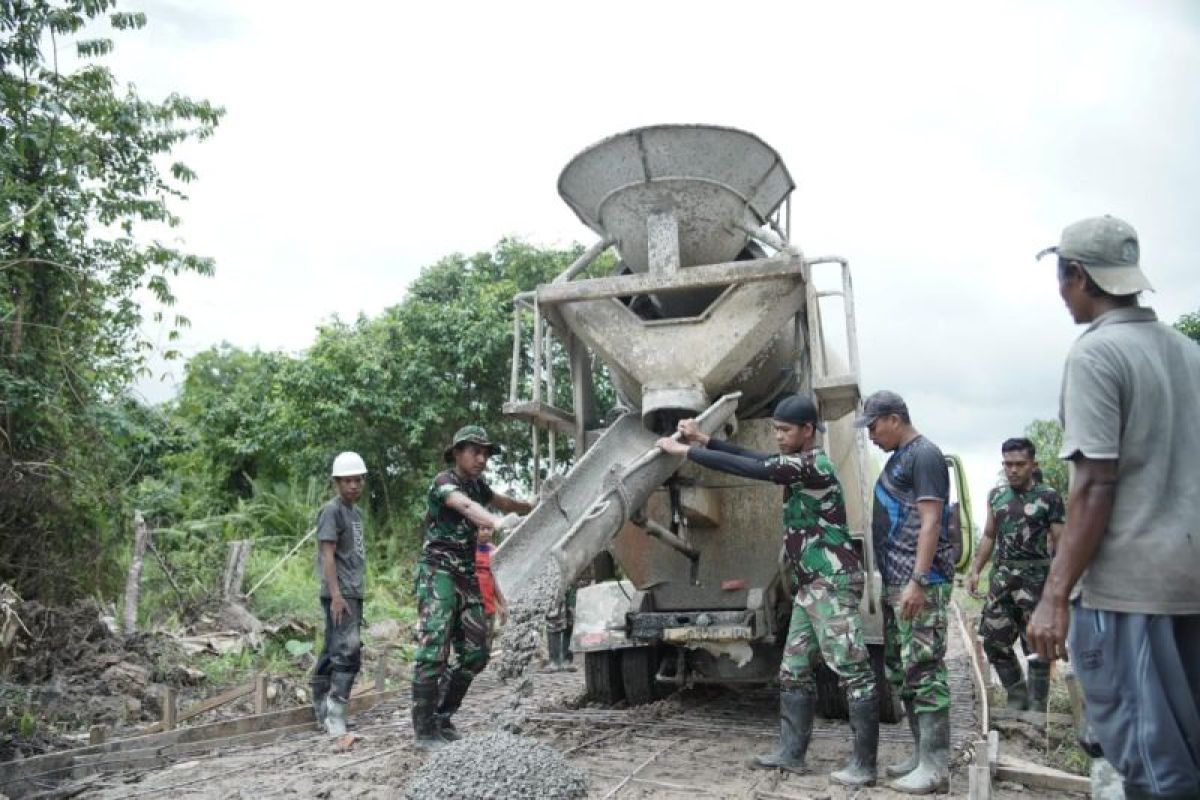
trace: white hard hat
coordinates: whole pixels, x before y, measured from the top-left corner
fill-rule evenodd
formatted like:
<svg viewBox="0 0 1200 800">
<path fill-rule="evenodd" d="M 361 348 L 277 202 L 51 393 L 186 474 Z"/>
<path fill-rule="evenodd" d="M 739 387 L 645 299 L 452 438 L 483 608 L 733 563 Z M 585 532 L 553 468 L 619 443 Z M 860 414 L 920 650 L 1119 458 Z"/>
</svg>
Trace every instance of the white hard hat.
<svg viewBox="0 0 1200 800">
<path fill-rule="evenodd" d="M 342 477 L 364 475 L 368 472 L 366 465 L 361 456 L 354 452 L 350 451 L 346 451 L 339 454 L 334 460 L 331 473 L 331 477 Z"/>
</svg>

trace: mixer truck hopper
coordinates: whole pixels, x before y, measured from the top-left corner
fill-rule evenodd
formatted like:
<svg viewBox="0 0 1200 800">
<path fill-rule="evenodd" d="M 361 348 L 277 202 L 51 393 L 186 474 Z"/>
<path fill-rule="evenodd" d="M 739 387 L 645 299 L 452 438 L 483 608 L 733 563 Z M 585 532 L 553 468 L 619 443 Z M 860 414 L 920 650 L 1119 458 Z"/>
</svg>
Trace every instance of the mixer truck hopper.
<svg viewBox="0 0 1200 800">
<path fill-rule="evenodd" d="M 517 298 L 512 384 L 506 414 L 532 422 L 535 453 L 542 435 L 549 439 L 549 468 L 553 472 L 556 436 L 575 441 L 576 462 L 493 554 L 493 572 L 508 596 L 516 597 L 547 568 L 569 583 L 606 551 L 614 558 L 622 577 L 582 587 L 577 594 L 572 651 L 583 654 L 587 692 L 601 702 L 647 703 L 677 685 L 768 683 L 776 678 L 794 593 L 781 563 L 780 488 L 710 471 L 654 448 L 656 437 L 673 432 L 678 419 L 696 416 L 705 432 L 763 452 L 774 450 L 769 410 L 780 396 L 796 391 L 814 395 L 827 428 L 824 444 L 844 486 L 849 524 L 869 575 L 861 607 L 865 630 L 879 680 L 882 718 L 894 721 L 897 712 L 883 677 L 881 584 L 867 535 L 873 476 L 865 436 L 850 424 L 860 401 L 858 352 L 849 264 L 839 256 L 807 257 L 789 238 L 792 178 L 777 152 L 751 133 L 703 124 L 640 128 L 605 139 L 576 155 L 559 176 L 560 196 L 601 239 L 555 280 Z M 593 357 L 606 366 L 619 400 L 618 414 L 606 424 L 596 417 L 591 376 Z M 518 396 L 521 314 L 534 316 L 532 398 Z M 570 363 L 572 409 L 555 407 L 551 350 L 558 347 Z M 818 674 L 819 708 L 828 716 L 844 715 L 845 702 L 831 671 Z M 609 247 L 617 252 L 614 275 L 581 279 L 580 275 Z M 828 298 L 840 298 L 844 313 L 834 327 L 820 313 Z M 817 271 L 830 269 L 833 289 L 817 290 Z"/>
</svg>

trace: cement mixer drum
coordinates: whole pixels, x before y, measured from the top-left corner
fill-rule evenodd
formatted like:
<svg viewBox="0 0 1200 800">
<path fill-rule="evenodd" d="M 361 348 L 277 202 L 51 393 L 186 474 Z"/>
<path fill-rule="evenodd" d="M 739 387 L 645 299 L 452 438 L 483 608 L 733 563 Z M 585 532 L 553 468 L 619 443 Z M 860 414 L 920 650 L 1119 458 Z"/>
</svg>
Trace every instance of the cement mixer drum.
<svg viewBox="0 0 1200 800">
<path fill-rule="evenodd" d="M 733 261 L 747 244 L 748 236 L 738 225 L 758 228 L 771 216 L 795 186 L 778 153 L 755 135 L 740 130 L 708 125 L 662 125 L 636 129 L 605 139 L 581 152 L 565 168 L 559 177 L 559 193 L 587 226 L 603 236 L 613 235 L 624 263 L 635 273 L 649 270 L 647 221 L 653 214 L 672 213 L 678 223 L 680 267 Z"/>
</svg>

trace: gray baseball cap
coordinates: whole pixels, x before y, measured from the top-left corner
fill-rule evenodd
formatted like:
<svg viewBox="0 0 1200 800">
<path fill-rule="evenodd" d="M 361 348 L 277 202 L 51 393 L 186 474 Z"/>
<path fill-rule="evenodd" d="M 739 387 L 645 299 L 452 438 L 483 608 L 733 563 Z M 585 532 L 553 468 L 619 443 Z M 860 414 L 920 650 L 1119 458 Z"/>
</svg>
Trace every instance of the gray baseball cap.
<svg viewBox="0 0 1200 800">
<path fill-rule="evenodd" d="M 867 427 L 879 417 L 891 414 L 908 415 L 907 405 L 901 396 L 894 392 L 887 390 L 880 390 L 869 396 L 864 402 L 862 412 L 857 415 L 853 423 L 854 427 L 863 428 Z"/>
<path fill-rule="evenodd" d="M 1117 296 L 1132 295 L 1153 288 L 1139 266 L 1140 249 L 1136 231 L 1129 223 L 1110 215 L 1082 219 L 1063 229 L 1059 244 L 1045 249 L 1038 253 L 1037 259 L 1052 253 L 1062 259 L 1079 262 L 1095 283 L 1106 293 Z"/>
</svg>

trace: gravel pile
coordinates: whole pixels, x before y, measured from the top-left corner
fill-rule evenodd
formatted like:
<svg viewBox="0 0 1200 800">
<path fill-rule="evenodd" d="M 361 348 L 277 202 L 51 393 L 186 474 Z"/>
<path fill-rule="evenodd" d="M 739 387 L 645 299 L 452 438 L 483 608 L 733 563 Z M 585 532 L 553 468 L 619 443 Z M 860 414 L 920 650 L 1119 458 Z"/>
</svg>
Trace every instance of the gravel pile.
<svg viewBox="0 0 1200 800">
<path fill-rule="evenodd" d="M 588 789 L 586 774 L 571 764 L 557 751 L 532 739 L 520 737 L 504 732 L 493 732 L 468 737 L 438 749 L 414 774 L 403 795 L 408 800 L 506 800 L 510 798 L 553 800 L 585 797 Z"/>
</svg>

